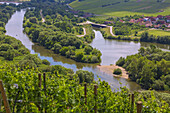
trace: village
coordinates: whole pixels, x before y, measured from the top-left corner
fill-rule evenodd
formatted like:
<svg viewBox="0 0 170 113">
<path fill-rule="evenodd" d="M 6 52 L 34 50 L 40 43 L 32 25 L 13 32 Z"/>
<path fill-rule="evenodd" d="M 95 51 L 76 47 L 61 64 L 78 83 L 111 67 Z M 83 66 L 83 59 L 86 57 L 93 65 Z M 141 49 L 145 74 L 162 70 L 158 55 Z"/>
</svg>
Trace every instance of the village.
<svg viewBox="0 0 170 113">
<path fill-rule="evenodd" d="M 157 17 L 146 16 L 146 17 L 141 18 L 134 20 L 136 19 L 129 19 L 131 20 L 127 22 L 134 23 L 136 23 L 140 25 L 146 25 L 144 26 L 148 28 L 163 29 L 163 31 L 166 27 L 168 29 L 165 29 L 169 31 L 170 29 L 170 16 L 169 15 L 167 16 L 158 15 Z M 127 21 L 122 20 L 118 20 L 121 22 L 124 23 Z"/>
</svg>

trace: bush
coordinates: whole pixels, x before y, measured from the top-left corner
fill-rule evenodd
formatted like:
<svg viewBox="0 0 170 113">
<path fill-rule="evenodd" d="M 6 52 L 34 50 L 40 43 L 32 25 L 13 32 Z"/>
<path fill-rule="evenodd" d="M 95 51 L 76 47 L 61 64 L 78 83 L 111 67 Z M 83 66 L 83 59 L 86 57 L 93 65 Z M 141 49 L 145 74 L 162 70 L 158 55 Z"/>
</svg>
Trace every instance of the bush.
<svg viewBox="0 0 170 113">
<path fill-rule="evenodd" d="M 94 74 L 91 72 L 86 71 L 82 70 L 80 70 L 75 73 L 78 75 L 80 82 L 81 84 L 83 82 L 92 83 L 94 79 Z"/>
<path fill-rule="evenodd" d="M 92 56 L 91 61 L 93 63 L 98 63 L 99 61 L 97 57 L 98 56 Z"/>
<path fill-rule="evenodd" d="M 122 70 L 118 68 L 114 70 L 113 74 L 119 75 L 122 74 Z"/>
<path fill-rule="evenodd" d="M 120 57 L 118 61 L 117 60 L 116 65 L 121 66 L 123 66 L 125 63 L 125 58 L 121 57 Z"/>
<path fill-rule="evenodd" d="M 44 59 L 43 61 L 42 59 L 42 64 L 49 65 L 50 65 L 50 62 L 48 60 Z"/>
</svg>

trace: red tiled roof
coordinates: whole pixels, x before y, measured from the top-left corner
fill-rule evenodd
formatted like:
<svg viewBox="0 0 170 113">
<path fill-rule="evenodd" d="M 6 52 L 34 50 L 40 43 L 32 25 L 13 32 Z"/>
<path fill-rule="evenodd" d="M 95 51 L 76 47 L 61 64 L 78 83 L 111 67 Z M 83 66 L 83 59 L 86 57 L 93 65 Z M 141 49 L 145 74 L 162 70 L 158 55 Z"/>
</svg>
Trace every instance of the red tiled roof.
<svg viewBox="0 0 170 113">
<path fill-rule="evenodd" d="M 136 20 L 134 19 L 132 19 L 128 22 L 135 23 Z"/>
</svg>

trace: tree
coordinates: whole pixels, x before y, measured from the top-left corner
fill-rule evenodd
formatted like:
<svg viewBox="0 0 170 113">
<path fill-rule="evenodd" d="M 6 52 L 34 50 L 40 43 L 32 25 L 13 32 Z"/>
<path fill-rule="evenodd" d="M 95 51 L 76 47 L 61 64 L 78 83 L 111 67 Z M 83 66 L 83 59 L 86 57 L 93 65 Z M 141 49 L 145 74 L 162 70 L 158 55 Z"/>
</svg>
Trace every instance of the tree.
<svg viewBox="0 0 170 113">
<path fill-rule="evenodd" d="M 81 62 L 84 55 L 84 53 L 83 52 L 80 52 L 76 53 L 76 60 L 80 62 L 80 60 Z"/>
<path fill-rule="evenodd" d="M 94 74 L 91 72 L 86 71 L 82 70 L 78 70 L 76 73 L 78 76 L 81 84 L 83 82 L 92 83 L 94 79 Z"/>
<path fill-rule="evenodd" d="M 66 52 L 70 49 L 69 48 L 64 46 L 64 48 L 63 46 L 61 50 L 60 48 L 60 51 L 61 55 L 66 56 Z"/>
<path fill-rule="evenodd" d="M 56 43 L 55 43 L 53 48 L 52 49 L 54 52 L 58 54 L 60 51 L 60 50 L 62 47 L 60 44 Z"/>
<path fill-rule="evenodd" d="M 98 56 L 92 56 L 91 61 L 93 63 L 98 63 L 99 61 L 97 57 Z"/>
<path fill-rule="evenodd" d="M 32 23 L 37 23 L 37 18 L 35 17 L 30 17 L 29 21 Z"/>
<path fill-rule="evenodd" d="M 15 58 L 15 53 L 14 49 L 8 49 L 7 52 L 4 57 L 5 57 L 6 60 L 13 60 L 14 56 Z"/>
<path fill-rule="evenodd" d="M 122 74 L 122 70 L 119 68 L 118 68 L 114 70 L 113 73 L 114 74 L 118 75 Z"/>
<path fill-rule="evenodd" d="M 89 53 L 94 49 L 89 45 L 87 46 L 85 46 L 84 51 L 87 55 L 91 54 Z"/>
</svg>

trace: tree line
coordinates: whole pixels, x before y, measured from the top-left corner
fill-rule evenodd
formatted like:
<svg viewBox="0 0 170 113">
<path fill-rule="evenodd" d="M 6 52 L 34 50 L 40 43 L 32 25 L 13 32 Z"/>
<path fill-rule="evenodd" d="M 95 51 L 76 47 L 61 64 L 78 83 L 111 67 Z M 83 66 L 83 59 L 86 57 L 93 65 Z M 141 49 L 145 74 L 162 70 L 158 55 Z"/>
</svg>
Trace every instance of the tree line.
<svg viewBox="0 0 170 113">
<path fill-rule="evenodd" d="M 141 34 L 141 36 L 140 40 L 146 42 L 154 42 L 164 44 L 170 44 L 170 36 L 157 36 L 151 35 L 147 32 L 145 32 Z"/>
</svg>

